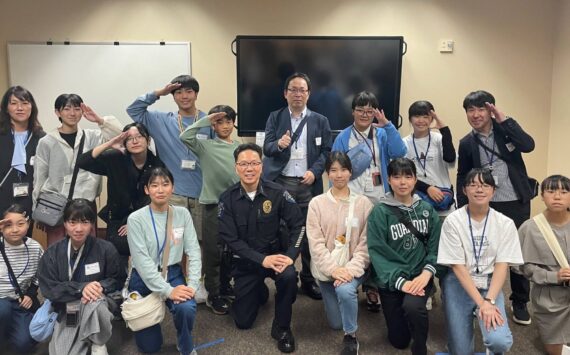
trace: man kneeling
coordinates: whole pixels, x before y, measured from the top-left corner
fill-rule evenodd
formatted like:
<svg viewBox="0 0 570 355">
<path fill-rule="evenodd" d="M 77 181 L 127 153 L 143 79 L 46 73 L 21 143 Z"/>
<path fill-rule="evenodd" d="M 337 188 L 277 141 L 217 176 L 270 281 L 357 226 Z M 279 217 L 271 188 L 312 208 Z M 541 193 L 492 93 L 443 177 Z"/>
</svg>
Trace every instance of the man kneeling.
<svg viewBox="0 0 570 355">
<path fill-rule="evenodd" d="M 235 281 L 234 289 L 236 298 L 232 306 L 232 313 L 236 326 L 241 329 L 247 329 L 251 327 L 257 315 L 259 307 L 267 301 L 269 294 L 264 281 L 268 276 L 275 281 L 277 292 L 275 298 L 275 316 L 271 331 L 272 337 L 278 340 L 278 350 L 288 353 L 296 349 L 290 326 L 292 313 L 292 305 L 296 299 L 297 287 L 297 276 L 293 263 L 299 254 L 301 242 L 304 236 L 304 223 L 300 209 L 289 193 L 278 184 L 260 179 L 262 168 L 262 153 L 260 147 L 251 143 L 240 145 L 234 152 L 236 171 L 240 181 L 222 194 L 219 200 L 218 214 L 220 235 L 235 255 L 236 260 L 233 266 L 232 275 Z M 285 222 L 289 231 L 288 240 L 282 241 L 279 235 L 281 219 Z"/>
<path fill-rule="evenodd" d="M 39 283 L 42 294 L 51 301 L 58 315 L 49 349 L 50 354 L 87 354 L 90 348 L 93 355 L 107 354 L 106 343 L 111 338 L 113 314 L 109 308 L 116 307 L 112 299 L 105 296 L 117 289 L 116 279 L 119 274 L 118 254 L 114 246 L 109 242 L 89 236 L 97 216 L 90 206 L 90 202 L 84 199 L 77 199 L 68 203 L 64 211 L 64 224 L 66 237 L 49 248 L 40 260 L 39 271 Z"/>
</svg>

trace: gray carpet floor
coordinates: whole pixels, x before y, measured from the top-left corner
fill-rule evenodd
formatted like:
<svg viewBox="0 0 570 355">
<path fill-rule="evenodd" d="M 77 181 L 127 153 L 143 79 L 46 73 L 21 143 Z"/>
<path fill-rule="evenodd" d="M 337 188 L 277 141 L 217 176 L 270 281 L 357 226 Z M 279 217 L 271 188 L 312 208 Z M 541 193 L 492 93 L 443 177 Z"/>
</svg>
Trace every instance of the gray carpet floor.
<svg viewBox="0 0 570 355">
<path fill-rule="evenodd" d="M 273 316 L 274 300 L 270 297 L 269 302 L 261 308 L 252 330 L 238 330 L 234 325 L 231 317 L 214 315 L 204 304 L 199 305 L 194 332 L 194 342 L 199 354 L 260 355 L 280 354 L 276 347 L 276 342 L 270 337 L 270 329 Z M 297 345 L 296 354 L 341 354 L 343 332 L 329 329 L 326 320 L 322 302 L 313 300 L 300 292 L 294 307 L 293 322 L 292 326 Z M 357 333 L 360 344 L 360 354 L 410 354 L 409 350 L 400 351 L 391 347 L 388 341 L 383 313 L 371 313 L 367 311 L 364 294 L 360 292 L 359 329 Z M 544 354 L 535 325 L 525 326 L 516 325 L 509 317 L 509 322 L 514 338 L 514 344 L 510 354 Z M 446 326 L 439 293 L 435 297 L 435 303 L 430 315 L 430 327 L 428 345 L 428 353 L 435 354 L 446 351 Z M 113 336 L 108 344 L 109 354 L 126 355 L 139 354 L 132 333 L 127 329 L 122 321 L 114 321 Z M 161 354 L 178 354 L 176 347 L 176 333 L 169 313 L 162 324 L 164 343 Z M 484 348 L 476 326 L 475 351 L 484 353 Z M 48 354 L 47 344 L 40 344 L 34 353 L 35 355 Z M 273 296 L 274 293 L 273 281 L 266 279 Z M 510 294 L 507 280 L 504 291 L 506 295 Z"/>
</svg>

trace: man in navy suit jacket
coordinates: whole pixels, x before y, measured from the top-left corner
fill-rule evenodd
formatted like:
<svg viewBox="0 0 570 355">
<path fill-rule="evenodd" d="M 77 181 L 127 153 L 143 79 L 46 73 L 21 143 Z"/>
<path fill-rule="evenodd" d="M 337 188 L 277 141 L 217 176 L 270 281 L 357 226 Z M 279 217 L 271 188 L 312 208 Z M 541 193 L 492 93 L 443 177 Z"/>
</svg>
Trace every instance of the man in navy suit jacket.
<svg viewBox="0 0 570 355">
<path fill-rule="evenodd" d="M 310 95 L 311 82 L 308 76 L 302 73 L 294 73 L 286 79 L 284 90 L 284 96 L 287 101 L 288 106 L 271 113 L 266 124 L 264 146 L 263 175 L 265 179 L 275 181 L 283 186 L 294 198 L 301 208 L 306 219 L 308 205 L 312 197 L 322 193 L 323 189 L 322 176 L 327 155 L 331 150 L 332 142 L 331 131 L 328 119 L 324 116 L 308 109 L 306 105 Z M 301 247 L 302 261 L 302 269 L 300 275 L 302 287 L 306 294 L 315 299 L 321 299 L 320 291 L 310 271 L 310 255 L 306 237 Z"/>
</svg>

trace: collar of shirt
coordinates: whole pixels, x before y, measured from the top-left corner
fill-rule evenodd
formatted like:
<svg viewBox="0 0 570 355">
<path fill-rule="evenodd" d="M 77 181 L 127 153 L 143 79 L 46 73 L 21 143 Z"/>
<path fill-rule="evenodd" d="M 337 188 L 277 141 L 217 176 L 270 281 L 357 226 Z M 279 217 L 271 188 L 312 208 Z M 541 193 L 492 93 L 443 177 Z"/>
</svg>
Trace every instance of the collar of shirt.
<svg viewBox="0 0 570 355">
<path fill-rule="evenodd" d="M 262 185 L 262 181 L 260 178 L 255 196 L 259 195 L 263 195 L 267 197 L 267 194 L 266 194 Z M 249 199 L 248 193 L 247 192 L 240 183 L 240 187 L 239 189 L 240 193 L 240 197 L 238 198 L 245 198 Z"/>
<path fill-rule="evenodd" d="M 292 120 L 299 120 L 305 117 L 307 112 L 307 108 L 305 105 L 305 107 L 301 113 L 302 114 L 298 117 L 294 117 L 293 114 L 292 110 L 289 107 L 289 111 L 291 119 Z"/>
<path fill-rule="evenodd" d="M 492 127 L 488 135 L 486 135 L 480 132 L 473 130 L 474 134 L 476 134 L 478 137 L 486 140 L 490 138 L 494 137 L 494 131 Z"/>
</svg>

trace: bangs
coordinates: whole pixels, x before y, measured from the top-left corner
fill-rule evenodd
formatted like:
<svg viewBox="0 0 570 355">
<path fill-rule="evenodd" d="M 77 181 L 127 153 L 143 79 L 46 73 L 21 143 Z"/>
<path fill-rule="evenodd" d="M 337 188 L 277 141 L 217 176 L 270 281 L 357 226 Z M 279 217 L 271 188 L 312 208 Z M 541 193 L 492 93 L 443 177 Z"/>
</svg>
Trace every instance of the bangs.
<svg viewBox="0 0 570 355">
<path fill-rule="evenodd" d="M 570 179 L 564 176 L 560 175 L 554 175 L 547 177 L 541 184 L 541 192 L 544 192 L 546 190 L 563 190 L 570 191 Z"/>
</svg>

